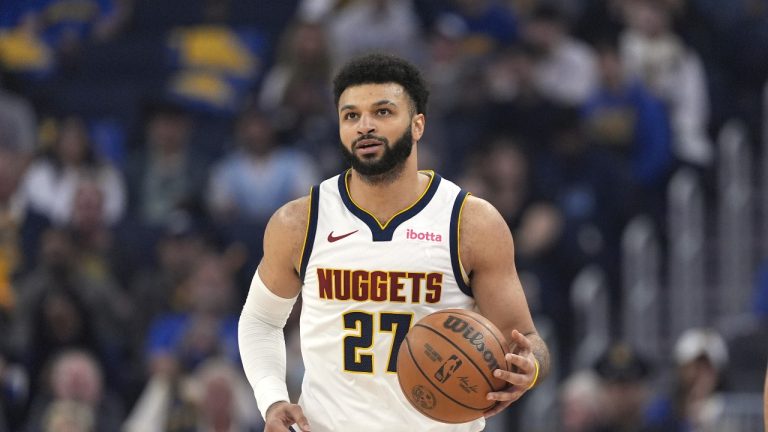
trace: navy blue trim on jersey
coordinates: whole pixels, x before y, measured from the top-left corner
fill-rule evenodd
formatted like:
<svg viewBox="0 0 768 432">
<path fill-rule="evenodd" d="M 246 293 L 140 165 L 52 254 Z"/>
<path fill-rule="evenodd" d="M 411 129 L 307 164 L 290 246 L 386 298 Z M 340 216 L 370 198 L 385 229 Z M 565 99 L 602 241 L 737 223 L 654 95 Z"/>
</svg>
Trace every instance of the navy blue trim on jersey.
<svg viewBox="0 0 768 432">
<path fill-rule="evenodd" d="M 454 277 L 458 286 L 462 292 L 471 297 L 473 297 L 472 289 L 464 280 L 461 269 L 459 258 L 459 223 L 460 215 L 463 204 L 469 194 L 462 190 L 455 199 L 451 215 L 450 224 L 449 240 L 451 263 L 453 269 Z"/>
<path fill-rule="evenodd" d="M 317 229 L 319 200 L 319 185 L 316 185 L 311 188 L 310 197 L 310 209 L 307 224 L 307 232 L 300 264 L 299 277 L 303 282 L 305 276 L 307 265 L 312 251 Z"/>
<path fill-rule="evenodd" d="M 352 170 L 342 173 L 339 177 L 338 184 L 339 192 L 343 202 L 347 209 L 368 226 L 372 234 L 372 239 L 374 242 L 383 241 L 391 241 L 395 230 L 398 226 L 416 215 L 427 206 L 435 194 L 440 184 L 441 178 L 437 173 L 433 173 L 433 178 L 428 188 L 418 202 L 403 212 L 396 215 L 382 229 L 377 219 L 364 210 L 358 207 L 352 200 L 347 190 L 346 177 Z"/>
</svg>

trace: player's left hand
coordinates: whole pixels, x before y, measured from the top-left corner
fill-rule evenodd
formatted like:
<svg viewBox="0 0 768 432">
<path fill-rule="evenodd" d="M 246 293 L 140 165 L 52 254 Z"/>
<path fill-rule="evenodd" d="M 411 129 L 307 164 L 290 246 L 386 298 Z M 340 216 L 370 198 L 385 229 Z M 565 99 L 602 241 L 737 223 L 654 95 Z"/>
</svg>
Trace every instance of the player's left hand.
<svg viewBox="0 0 768 432">
<path fill-rule="evenodd" d="M 488 400 L 495 400 L 499 402 L 492 408 L 483 414 L 487 418 L 496 415 L 517 400 L 532 387 L 536 378 L 536 361 L 531 349 L 531 342 L 523 334 L 514 329 L 511 334 L 511 352 L 506 355 L 506 360 L 514 367 L 510 370 L 497 369 L 494 373 L 495 377 L 506 381 L 510 384 L 505 390 L 494 392 L 490 392 L 487 396 Z"/>
</svg>

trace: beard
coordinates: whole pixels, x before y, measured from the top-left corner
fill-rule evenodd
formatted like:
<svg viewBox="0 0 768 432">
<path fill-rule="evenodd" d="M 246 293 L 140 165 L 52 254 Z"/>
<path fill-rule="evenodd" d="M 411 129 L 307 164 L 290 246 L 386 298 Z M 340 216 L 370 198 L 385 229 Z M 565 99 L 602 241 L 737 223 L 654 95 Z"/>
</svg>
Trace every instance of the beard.
<svg viewBox="0 0 768 432">
<path fill-rule="evenodd" d="M 383 183 L 398 177 L 405 167 L 405 162 L 411 153 L 413 145 L 412 133 L 410 127 L 407 127 L 403 134 L 390 147 L 389 142 L 386 138 L 369 134 L 358 137 L 352 144 L 353 151 L 356 144 L 360 141 L 368 139 L 373 139 L 383 143 L 383 154 L 377 158 L 375 156 L 367 157 L 358 157 L 352 151 L 348 149 L 342 144 L 340 144 L 343 155 L 348 164 L 363 177 L 364 180 L 370 183 Z"/>
</svg>

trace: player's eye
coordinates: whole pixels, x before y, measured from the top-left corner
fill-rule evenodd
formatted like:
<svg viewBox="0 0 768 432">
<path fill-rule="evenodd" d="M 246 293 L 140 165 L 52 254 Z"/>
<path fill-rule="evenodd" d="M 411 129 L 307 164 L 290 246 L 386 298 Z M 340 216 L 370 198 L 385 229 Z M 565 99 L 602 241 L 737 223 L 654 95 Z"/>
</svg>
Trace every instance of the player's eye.
<svg viewBox="0 0 768 432">
<path fill-rule="evenodd" d="M 389 109 L 385 108 L 381 108 L 376 111 L 377 115 L 381 116 L 385 116 L 391 114 L 391 112 Z"/>
<path fill-rule="evenodd" d="M 345 120 L 349 120 L 358 118 L 358 114 L 354 112 L 348 112 L 343 115 L 343 119 Z"/>
</svg>

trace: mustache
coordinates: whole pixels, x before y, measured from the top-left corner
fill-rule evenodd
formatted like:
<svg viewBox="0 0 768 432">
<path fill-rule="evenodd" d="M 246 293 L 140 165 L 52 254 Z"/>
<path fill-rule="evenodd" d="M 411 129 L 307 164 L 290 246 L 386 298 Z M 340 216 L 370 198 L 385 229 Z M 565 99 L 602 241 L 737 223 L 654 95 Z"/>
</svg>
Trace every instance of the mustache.
<svg viewBox="0 0 768 432">
<path fill-rule="evenodd" d="M 371 134 L 366 134 L 359 137 L 352 142 L 352 148 L 354 149 L 360 141 L 367 140 L 374 140 L 379 142 L 385 145 L 389 144 L 387 139 L 384 137 L 378 136 Z"/>
</svg>

